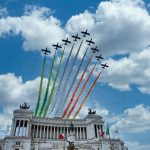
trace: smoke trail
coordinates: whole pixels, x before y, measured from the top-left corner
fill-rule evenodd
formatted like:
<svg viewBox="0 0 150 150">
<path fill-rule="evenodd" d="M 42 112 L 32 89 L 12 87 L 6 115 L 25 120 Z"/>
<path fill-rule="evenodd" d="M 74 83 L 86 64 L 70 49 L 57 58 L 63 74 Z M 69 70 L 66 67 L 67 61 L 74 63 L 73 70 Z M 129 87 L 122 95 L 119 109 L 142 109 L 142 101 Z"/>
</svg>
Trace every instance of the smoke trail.
<svg viewBox="0 0 150 150">
<path fill-rule="evenodd" d="M 43 64 L 42 68 L 42 72 L 41 76 L 40 85 L 38 96 L 38 100 L 36 106 L 35 112 L 35 116 L 37 116 L 37 115 L 39 108 L 41 98 L 42 88 L 43 80 L 44 76 L 44 72 L 46 60 L 46 55 L 45 55 Z"/>
<path fill-rule="evenodd" d="M 68 120 L 68 119 L 73 111 L 77 103 L 85 88 L 94 70 L 96 66 L 96 64 L 95 64 L 92 69 L 90 73 L 83 86 L 79 94 L 74 103 L 74 104 L 68 114 L 68 115 L 66 119 Z"/>
<path fill-rule="evenodd" d="M 74 91 L 70 100 L 62 116 L 62 118 L 64 118 L 73 100 L 79 87 L 81 82 L 88 67 L 92 59 L 93 55 L 93 52 L 87 64 L 86 65 L 86 66 L 83 72 L 77 85 L 75 90 Z"/>
<path fill-rule="evenodd" d="M 83 40 L 82 40 L 79 47 L 74 59 L 71 67 L 67 76 L 66 81 L 65 79 L 65 84 L 63 88 L 63 91 L 59 94 L 59 98 L 61 94 L 62 95 L 65 93 L 67 85 L 72 73 L 72 71 L 76 61 L 80 50 L 83 42 Z"/>
<path fill-rule="evenodd" d="M 78 56 L 80 50 L 83 42 L 83 40 L 82 40 L 76 54 L 71 67 L 67 76 L 66 81 L 65 79 L 65 84 L 63 88 L 62 92 L 59 93 L 58 99 L 60 99 L 60 95 L 62 95 L 62 98 L 64 93 L 65 93 L 69 79 L 70 79 L 72 71 Z"/>
<path fill-rule="evenodd" d="M 57 96 L 59 91 L 62 84 L 61 84 L 65 75 L 69 61 L 74 47 L 74 43 L 71 48 L 71 50 L 69 54 L 65 65 L 64 68 L 60 81 L 58 85 L 58 87 L 56 91 L 56 93 L 54 97 L 54 101 L 55 99 L 54 104 L 52 107 L 51 113 L 52 113 L 58 100 L 59 99 L 56 99 Z"/>
<path fill-rule="evenodd" d="M 43 110 L 46 104 L 48 94 L 51 81 L 53 68 L 56 56 L 56 50 L 52 61 L 52 63 L 50 69 L 48 80 L 47 86 L 45 94 L 43 104 L 42 102 L 42 106 L 40 110 L 39 116 L 41 117 Z"/>
<path fill-rule="evenodd" d="M 84 103 L 93 89 L 96 84 L 96 83 L 102 72 L 102 69 L 96 78 L 93 82 L 91 86 L 88 91 L 88 92 L 80 105 L 73 118 L 73 121 L 75 119 L 82 107 Z"/>
<path fill-rule="evenodd" d="M 44 110 L 43 114 L 44 118 L 47 114 L 51 100 L 54 90 L 55 86 L 58 76 L 60 68 L 64 54 L 65 48 L 64 49 L 62 53 L 62 55 L 60 59 L 60 60 L 56 73 L 54 80 L 53 86 L 52 87 L 51 92 L 49 96 L 48 103 L 46 106 L 45 110 Z"/>
<path fill-rule="evenodd" d="M 74 84 L 74 82 L 75 82 L 79 72 L 84 60 L 88 50 L 88 48 L 87 48 L 82 59 L 80 63 L 77 71 L 75 75 L 69 88 L 67 94 L 65 98 L 63 96 L 63 98 L 60 102 L 62 103 L 59 103 L 56 113 L 58 114 L 55 115 L 59 115 L 62 110 L 61 108 L 60 110 L 60 105 L 63 109 L 66 103 L 72 88 Z M 58 111 L 59 111 L 60 112 L 58 112 Z"/>
</svg>

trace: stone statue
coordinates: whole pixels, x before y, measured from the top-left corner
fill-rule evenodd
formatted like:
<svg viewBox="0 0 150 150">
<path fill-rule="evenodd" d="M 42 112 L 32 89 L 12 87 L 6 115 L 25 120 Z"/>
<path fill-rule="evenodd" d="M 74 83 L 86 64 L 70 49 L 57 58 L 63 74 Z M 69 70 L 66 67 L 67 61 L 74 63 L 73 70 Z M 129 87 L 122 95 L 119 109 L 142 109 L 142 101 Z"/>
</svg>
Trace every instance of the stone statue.
<svg viewBox="0 0 150 150">
<path fill-rule="evenodd" d="M 92 109 L 88 108 L 88 114 L 96 114 L 96 111 L 93 110 L 92 112 Z"/>
<path fill-rule="evenodd" d="M 71 142 L 67 140 L 67 143 L 68 141 L 69 145 L 73 145 L 74 143 L 75 142 Z"/>
<path fill-rule="evenodd" d="M 67 141 L 69 144 L 67 148 L 67 150 L 74 150 L 75 149 L 74 142 Z"/>
<path fill-rule="evenodd" d="M 69 128 L 69 130 L 73 132 L 74 130 L 74 126 L 72 122 L 72 120 Z"/>
<path fill-rule="evenodd" d="M 29 103 L 24 102 L 24 104 L 20 105 L 20 109 L 29 109 L 30 107 L 31 106 L 27 104 Z"/>
</svg>

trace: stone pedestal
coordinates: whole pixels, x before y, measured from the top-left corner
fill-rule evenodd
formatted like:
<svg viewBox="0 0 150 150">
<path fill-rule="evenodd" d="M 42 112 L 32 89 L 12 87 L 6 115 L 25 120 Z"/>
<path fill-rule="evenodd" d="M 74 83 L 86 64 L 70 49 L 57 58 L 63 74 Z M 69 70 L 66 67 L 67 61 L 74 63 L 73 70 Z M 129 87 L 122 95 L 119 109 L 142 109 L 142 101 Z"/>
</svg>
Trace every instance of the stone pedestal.
<svg viewBox="0 0 150 150">
<path fill-rule="evenodd" d="M 71 143 L 75 143 L 75 133 L 74 132 L 70 132 L 68 136 L 68 141 Z"/>
<path fill-rule="evenodd" d="M 69 140 L 67 140 L 69 144 L 67 148 L 67 150 L 74 150 L 75 148 L 75 135 L 74 131 L 70 131 L 70 132 L 67 139 Z"/>
</svg>

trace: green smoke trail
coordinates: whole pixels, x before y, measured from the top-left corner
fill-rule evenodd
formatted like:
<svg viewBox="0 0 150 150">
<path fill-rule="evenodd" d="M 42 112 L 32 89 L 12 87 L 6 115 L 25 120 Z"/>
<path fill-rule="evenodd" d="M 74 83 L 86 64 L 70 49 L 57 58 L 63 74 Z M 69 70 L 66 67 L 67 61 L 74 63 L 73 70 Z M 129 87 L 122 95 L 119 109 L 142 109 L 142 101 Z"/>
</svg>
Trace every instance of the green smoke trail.
<svg viewBox="0 0 150 150">
<path fill-rule="evenodd" d="M 50 69 L 48 80 L 47 86 L 45 94 L 43 104 L 42 102 L 42 106 L 40 110 L 39 115 L 41 117 L 43 110 L 46 104 L 48 93 L 51 81 L 52 75 L 52 73 L 53 69 L 56 56 L 56 50 L 52 61 L 52 63 Z"/>
<path fill-rule="evenodd" d="M 43 64 L 42 68 L 42 72 L 41 76 L 40 85 L 38 97 L 38 100 L 36 106 L 35 112 L 35 116 L 37 116 L 37 115 L 39 108 L 41 98 L 42 88 L 44 75 L 44 72 L 46 60 L 46 55 L 45 55 Z"/>
<path fill-rule="evenodd" d="M 49 107 L 52 97 L 54 90 L 55 86 L 58 76 L 60 68 L 64 54 L 65 47 L 62 53 L 62 55 L 60 59 L 60 60 L 56 73 L 54 80 L 53 86 L 52 87 L 51 92 L 49 96 L 48 103 L 46 106 L 45 111 L 44 109 L 43 116 L 45 117 L 47 115 Z"/>
</svg>

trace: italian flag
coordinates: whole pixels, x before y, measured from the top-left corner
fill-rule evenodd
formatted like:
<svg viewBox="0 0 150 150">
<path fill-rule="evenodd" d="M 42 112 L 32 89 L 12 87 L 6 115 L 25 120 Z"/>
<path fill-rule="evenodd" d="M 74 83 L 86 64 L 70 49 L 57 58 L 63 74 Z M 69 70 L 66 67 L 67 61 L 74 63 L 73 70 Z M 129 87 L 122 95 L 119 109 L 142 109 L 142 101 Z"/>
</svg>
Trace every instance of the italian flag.
<svg viewBox="0 0 150 150">
<path fill-rule="evenodd" d="M 105 134 L 104 130 L 103 132 L 102 130 L 102 134 L 100 130 L 98 130 L 98 136 L 100 140 L 100 141 L 104 138 Z"/>
<path fill-rule="evenodd" d="M 100 138 L 101 134 L 100 130 L 98 130 L 98 131 L 98 135 Z"/>
<path fill-rule="evenodd" d="M 101 137 L 104 138 L 105 134 L 105 133 L 106 132 L 102 131 Z"/>
<path fill-rule="evenodd" d="M 59 134 L 59 139 L 64 139 L 64 130 L 61 131 L 63 132 Z"/>
<path fill-rule="evenodd" d="M 98 138 L 99 142 L 103 142 L 101 140 L 101 133 L 99 129 L 98 132 Z"/>
</svg>

